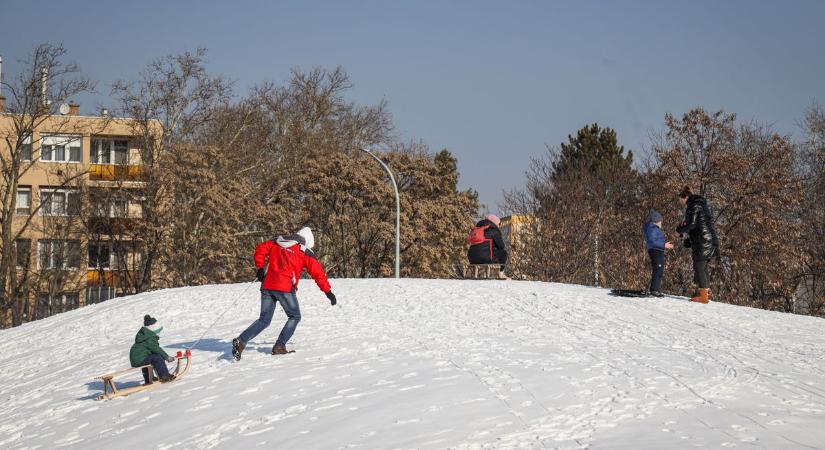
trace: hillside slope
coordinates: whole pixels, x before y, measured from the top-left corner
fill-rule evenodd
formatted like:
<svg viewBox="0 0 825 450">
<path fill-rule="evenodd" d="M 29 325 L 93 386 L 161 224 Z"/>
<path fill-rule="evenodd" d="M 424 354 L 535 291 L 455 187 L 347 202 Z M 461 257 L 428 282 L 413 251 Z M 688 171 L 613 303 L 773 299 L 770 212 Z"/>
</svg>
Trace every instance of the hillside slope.
<svg viewBox="0 0 825 450">
<path fill-rule="evenodd" d="M 300 295 L 303 319 L 290 345 L 297 353 L 276 357 L 268 354 L 285 318 L 279 307 L 272 326 L 251 343 L 240 362 L 232 361 L 229 342 L 258 316 L 258 285 L 219 285 L 165 290 L 117 299 L 0 332 L 0 448 L 275 448 L 292 449 L 385 448 L 460 449 L 491 448 L 685 448 L 690 447 L 825 448 L 825 320 L 718 304 L 698 305 L 681 300 L 613 298 L 601 289 L 546 283 L 502 281 L 389 280 L 331 280 L 340 304 L 333 308 L 311 282 L 302 282 Z M 129 347 L 147 312 L 165 324 L 160 343 L 169 350 L 184 349 L 206 332 L 194 351 L 193 368 L 182 381 L 109 402 L 93 400 L 102 387 L 93 377 L 128 365 Z M 211 330 L 205 330 L 226 309 L 231 308 Z"/>
</svg>

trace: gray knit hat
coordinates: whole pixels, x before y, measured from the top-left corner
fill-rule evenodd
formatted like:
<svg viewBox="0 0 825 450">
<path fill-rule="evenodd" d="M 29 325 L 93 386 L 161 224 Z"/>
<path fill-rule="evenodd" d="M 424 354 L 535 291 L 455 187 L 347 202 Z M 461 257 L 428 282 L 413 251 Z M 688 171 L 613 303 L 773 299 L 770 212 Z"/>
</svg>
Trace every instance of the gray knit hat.
<svg viewBox="0 0 825 450">
<path fill-rule="evenodd" d="M 663 220 L 663 216 L 658 212 L 655 210 L 651 210 L 646 220 L 647 223 L 655 223 L 660 222 Z"/>
</svg>

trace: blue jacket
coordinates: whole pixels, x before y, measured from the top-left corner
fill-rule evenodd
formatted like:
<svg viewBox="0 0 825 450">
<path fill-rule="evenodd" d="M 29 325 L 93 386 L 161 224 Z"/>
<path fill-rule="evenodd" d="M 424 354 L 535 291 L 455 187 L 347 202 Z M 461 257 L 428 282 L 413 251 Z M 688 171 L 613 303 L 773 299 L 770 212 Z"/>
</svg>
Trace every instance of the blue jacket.
<svg viewBox="0 0 825 450">
<path fill-rule="evenodd" d="M 666 241 L 665 236 L 661 228 L 660 228 L 651 222 L 648 222 L 643 225 L 643 230 L 645 235 L 646 245 L 648 250 L 652 249 L 665 250 L 665 245 Z"/>
</svg>

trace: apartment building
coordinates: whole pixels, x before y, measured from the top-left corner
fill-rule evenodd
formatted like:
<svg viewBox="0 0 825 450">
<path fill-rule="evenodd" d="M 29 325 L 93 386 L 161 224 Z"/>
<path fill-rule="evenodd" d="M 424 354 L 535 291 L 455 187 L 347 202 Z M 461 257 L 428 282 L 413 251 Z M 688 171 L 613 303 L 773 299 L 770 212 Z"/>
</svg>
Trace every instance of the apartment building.
<svg viewBox="0 0 825 450">
<path fill-rule="evenodd" d="M 18 301 L 22 303 L 24 321 L 33 320 L 89 304 L 101 302 L 130 291 L 140 259 L 140 239 L 133 230 L 142 216 L 141 193 L 144 186 L 141 154 L 132 121 L 102 116 L 81 116 L 78 104 L 60 106 L 60 114 L 47 117 L 29 135 L 23 137 L 23 154 L 13 222 L 13 234 L 25 229 L 15 242 L 18 284 L 25 290 Z M 5 137 L 15 132 L 14 118 L 0 103 L 0 136 Z M 5 139 L 1 139 L 0 151 L 10 152 Z"/>
</svg>

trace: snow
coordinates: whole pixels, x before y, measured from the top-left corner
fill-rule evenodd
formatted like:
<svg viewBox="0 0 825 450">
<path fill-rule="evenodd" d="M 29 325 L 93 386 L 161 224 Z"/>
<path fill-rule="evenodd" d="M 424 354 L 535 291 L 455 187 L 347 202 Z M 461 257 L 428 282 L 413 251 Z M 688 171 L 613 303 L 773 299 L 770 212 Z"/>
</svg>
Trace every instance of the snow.
<svg viewBox="0 0 825 450">
<path fill-rule="evenodd" d="M 65 448 L 99 449 L 126 448 L 432 449 L 587 448 L 594 449 L 683 448 L 825 448 L 825 370 L 823 320 L 714 303 L 702 305 L 676 299 L 617 298 L 600 289 L 533 281 L 377 280 L 331 280 L 340 304 L 333 308 L 309 280 L 302 282 L 299 294 L 303 318 L 289 346 L 297 352 L 279 357 L 268 354 L 285 318 L 279 307 L 272 326 L 251 342 L 240 363 L 231 359 L 230 341 L 259 316 L 258 284 L 217 285 L 163 290 L 109 301 L 0 332 L 0 449 Z M 93 377 L 128 366 L 128 349 L 147 312 L 165 324 L 160 343 L 171 352 L 183 349 L 204 335 L 193 352 L 193 367 L 184 379 L 110 402 L 94 400 L 103 385 Z M 139 380 L 139 372 L 121 381 Z"/>
</svg>

